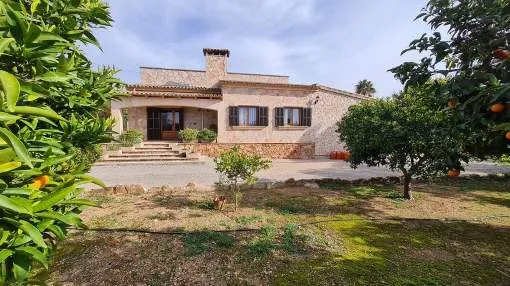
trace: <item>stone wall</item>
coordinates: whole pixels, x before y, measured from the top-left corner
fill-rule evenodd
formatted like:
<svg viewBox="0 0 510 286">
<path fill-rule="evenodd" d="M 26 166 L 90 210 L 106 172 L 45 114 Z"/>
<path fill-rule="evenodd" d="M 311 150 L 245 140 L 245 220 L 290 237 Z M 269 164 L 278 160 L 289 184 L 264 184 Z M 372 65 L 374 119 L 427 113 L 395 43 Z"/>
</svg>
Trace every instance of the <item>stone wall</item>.
<svg viewBox="0 0 510 286">
<path fill-rule="evenodd" d="M 218 125 L 227 127 L 218 134 L 218 142 L 223 143 L 315 143 L 315 155 L 326 156 L 332 151 L 343 149 L 343 145 L 339 141 L 336 124 L 345 114 L 351 105 L 359 103 L 361 100 L 357 98 L 326 91 L 307 91 L 287 89 L 277 89 L 255 88 L 223 88 L 223 110 L 219 109 Z M 268 106 L 268 112 L 269 126 L 250 128 L 230 128 L 228 121 L 228 107 L 237 105 Z M 275 127 L 275 111 L 276 107 L 310 107 L 312 111 L 312 125 L 308 127 L 289 128 Z M 318 102 L 314 103 L 318 96 Z"/>
<path fill-rule="evenodd" d="M 256 154 L 266 158 L 277 159 L 313 159 L 315 154 L 315 147 L 313 143 L 245 143 L 241 144 L 223 143 L 183 143 L 178 146 L 209 156 L 214 157 L 219 155 L 220 153 L 237 145 L 241 146 L 241 150 L 249 154 Z"/>
<path fill-rule="evenodd" d="M 217 128 L 217 112 L 213 110 L 200 109 L 196 108 L 184 108 L 184 127 L 196 129 L 201 130 L 205 128 L 211 128 L 211 125 L 215 125 Z"/>
<path fill-rule="evenodd" d="M 132 108 L 128 108 L 128 130 L 137 130 L 143 133 L 144 135 L 144 140 L 147 140 L 147 108 L 145 107 L 136 107 Z"/>
</svg>

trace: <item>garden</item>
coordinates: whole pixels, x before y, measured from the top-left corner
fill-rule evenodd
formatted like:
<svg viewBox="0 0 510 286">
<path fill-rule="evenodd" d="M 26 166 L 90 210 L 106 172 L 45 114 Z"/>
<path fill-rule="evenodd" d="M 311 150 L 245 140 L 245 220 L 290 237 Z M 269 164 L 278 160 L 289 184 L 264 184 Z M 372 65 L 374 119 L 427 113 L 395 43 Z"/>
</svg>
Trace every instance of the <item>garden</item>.
<svg viewBox="0 0 510 286">
<path fill-rule="evenodd" d="M 414 201 L 403 199 L 400 184 L 354 184 L 333 180 L 321 183 L 318 189 L 299 186 L 265 190 L 245 190 L 241 192 L 238 211 L 234 211 L 234 200 L 230 191 L 199 188 L 192 184 L 182 188 L 165 187 L 129 193 L 98 190 L 86 194 L 87 199 L 99 202 L 101 208 L 89 208 L 82 213 L 82 218 L 89 229 L 72 231 L 68 239 L 61 243 L 54 254 L 49 270 L 39 269 L 35 277 L 46 281 L 50 284 L 81 285 L 361 285 L 505 285 L 509 280 L 510 202 L 510 177 L 491 177 L 443 178 L 433 182 L 414 182 Z M 222 211 L 216 210 L 213 199 L 225 195 L 226 201 Z"/>
<path fill-rule="evenodd" d="M 390 70 L 405 88 L 389 98 L 366 100 L 352 107 L 338 125 L 338 137 L 347 147 L 343 156 L 354 169 L 360 165 L 386 166 L 403 174 L 400 183 L 393 180 L 292 182 L 277 188 L 253 189 L 257 171 L 269 168 L 270 162 L 260 157 L 242 153 L 236 146 L 215 158 L 216 170 L 223 178 L 215 188 L 200 188 L 191 183 L 183 189 L 165 186 L 149 189 L 107 188 L 102 182 L 88 175 L 91 166 L 101 155 L 103 144 L 118 140 L 122 145 L 131 146 L 142 140 L 139 133 L 114 134 L 112 127 L 115 123 L 108 113 L 110 102 L 123 96 L 124 84 L 116 78 L 117 70 L 107 67 L 96 69 L 82 50 L 83 45 L 101 47 L 94 35 L 96 29 L 109 27 L 113 21 L 107 4 L 100 0 L 47 0 L 19 1 L 5 0 L 0 2 L 0 285 L 52 284 L 97 285 L 195 285 L 506 285 L 510 279 L 510 216 L 510 179 L 508 175 L 464 176 L 463 166 L 473 160 L 508 160 L 510 138 L 510 51 L 508 37 L 510 22 L 508 1 L 430 1 L 417 18 L 426 22 L 436 31 L 412 41 L 404 52 L 415 51 L 424 55 L 420 62 L 406 62 Z M 217 137 L 215 131 L 184 129 L 179 136 L 185 142 L 212 142 Z M 103 189 L 85 190 L 92 183 Z M 440 32 L 449 27 L 447 38 Z"/>
</svg>

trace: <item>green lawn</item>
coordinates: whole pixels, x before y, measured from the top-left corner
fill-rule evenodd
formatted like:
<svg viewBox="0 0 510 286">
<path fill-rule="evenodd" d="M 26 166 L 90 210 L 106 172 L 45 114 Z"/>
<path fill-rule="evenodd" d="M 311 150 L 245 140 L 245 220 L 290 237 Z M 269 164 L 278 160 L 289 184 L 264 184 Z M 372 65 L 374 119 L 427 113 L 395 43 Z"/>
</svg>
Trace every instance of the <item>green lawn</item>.
<svg viewBox="0 0 510 286">
<path fill-rule="evenodd" d="M 344 186 L 331 183 L 322 185 L 320 189 L 291 188 L 267 190 L 252 190 L 244 192 L 240 210 L 232 213 L 230 204 L 224 212 L 214 211 L 210 202 L 217 193 L 213 190 L 190 188 L 153 191 L 149 194 L 133 195 L 116 195 L 92 191 L 88 196 L 101 202 L 103 208 L 90 208 L 81 215 L 91 228 L 126 228 L 156 232 L 176 232 L 172 234 L 118 232 L 77 232 L 60 244 L 50 271 L 41 271 L 37 277 L 50 284 L 101 285 L 363 285 L 510 285 L 510 179 L 475 179 L 443 180 L 436 183 L 415 185 L 415 201 L 410 202 L 400 199 L 400 186 Z"/>
</svg>

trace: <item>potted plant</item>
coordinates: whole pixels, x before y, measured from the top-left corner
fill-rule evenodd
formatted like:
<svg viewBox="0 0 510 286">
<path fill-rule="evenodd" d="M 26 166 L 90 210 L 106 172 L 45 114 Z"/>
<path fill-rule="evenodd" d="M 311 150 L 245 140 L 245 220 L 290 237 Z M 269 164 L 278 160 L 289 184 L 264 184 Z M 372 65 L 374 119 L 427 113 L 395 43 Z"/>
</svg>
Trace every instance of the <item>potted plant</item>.
<svg viewBox="0 0 510 286">
<path fill-rule="evenodd" d="M 210 143 L 216 140 L 217 136 L 217 134 L 215 131 L 208 129 L 202 129 L 198 134 L 198 136 L 199 142 L 206 143 Z"/>
</svg>

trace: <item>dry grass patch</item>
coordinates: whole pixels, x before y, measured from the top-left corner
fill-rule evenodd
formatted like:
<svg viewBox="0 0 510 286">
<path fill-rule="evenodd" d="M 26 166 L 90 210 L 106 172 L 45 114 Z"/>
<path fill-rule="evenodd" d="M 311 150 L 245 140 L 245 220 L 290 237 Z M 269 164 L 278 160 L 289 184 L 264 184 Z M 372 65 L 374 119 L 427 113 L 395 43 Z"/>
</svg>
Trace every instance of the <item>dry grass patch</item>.
<svg viewBox="0 0 510 286">
<path fill-rule="evenodd" d="M 51 284 L 80 285 L 382 285 L 504 285 L 510 272 L 510 250 L 507 245 L 510 240 L 509 199 L 510 182 L 459 181 L 415 185 L 415 201 L 403 201 L 400 196 L 401 186 L 345 186 L 326 184 L 321 189 L 291 188 L 264 190 L 250 190 L 243 192 L 239 212 L 234 212 L 229 195 L 211 189 L 183 188 L 160 188 L 138 195 L 116 195 L 100 191 L 90 192 L 87 197 L 101 200 L 101 208 L 89 208 L 83 214 L 84 221 L 92 228 L 128 228 L 157 231 L 178 231 L 180 235 L 85 232 L 78 232 L 60 245 L 55 257 L 55 263 L 48 272 L 42 272 L 39 276 Z M 213 209 L 212 201 L 217 195 L 227 195 L 226 210 L 220 212 Z M 252 231 L 232 231 L 239 229 L 255 229 Z"/>
</svg>

